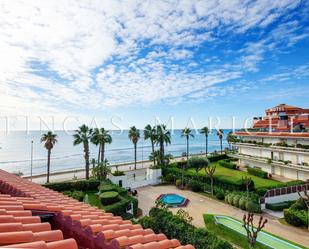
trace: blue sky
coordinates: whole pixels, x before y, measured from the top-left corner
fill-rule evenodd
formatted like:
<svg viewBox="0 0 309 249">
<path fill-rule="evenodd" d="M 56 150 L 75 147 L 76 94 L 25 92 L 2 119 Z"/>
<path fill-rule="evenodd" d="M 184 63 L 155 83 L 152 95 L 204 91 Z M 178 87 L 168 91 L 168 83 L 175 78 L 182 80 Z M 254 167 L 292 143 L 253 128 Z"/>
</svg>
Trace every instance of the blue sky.
<svg viewBox="0 0 309 249">
<path fill-rule="evenodd" d="M 253 116 L 262 116 L 265 109 L 283 103 L 309 108 L 309 1 L 282 0 L 272 1 L 132 1 L 83 1 L 63 1 L 3 0 L 0 5 L 0 129 L 5 127 L 4 117 L 9 117 L 12 129 L 24 129 L 26 119 L 32 129 L 38 129 L 40 117 L 49 126 L 54 119 L 55 129 L 62 128 L 64 121 L 67 127 L 74 128 L 82 122 L 91 123 L 94 119 L 100 127 L 115 128 L 111 119 L 124 129 L 134 124 L 141 128 L 147 123 L 153 123 L 156 116 L 165 123 L 173 117 L 175 127 L 180 128 L 194 123 L 198 127 L 207 125 L 209 117 L 221 117 L 221 127 L 230 128 L 232 124 L 231 115 L 237 118 L 236 126 L 241 127 L 245 118 Z"/>
</svg>

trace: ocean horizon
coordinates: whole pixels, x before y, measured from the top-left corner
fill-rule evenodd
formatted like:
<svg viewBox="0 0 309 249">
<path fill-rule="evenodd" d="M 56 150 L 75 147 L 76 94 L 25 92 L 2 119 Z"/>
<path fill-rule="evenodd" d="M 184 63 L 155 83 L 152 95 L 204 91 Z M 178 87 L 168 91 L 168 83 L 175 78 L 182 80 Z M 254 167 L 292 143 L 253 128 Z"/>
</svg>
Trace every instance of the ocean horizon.
<svg viewBox="0 0 309 249">
<path fill-rule="evenodd" d="M 47 155 L 47 151 L 40 142 L 40 138 L 44 131 L 13 131 L 9 133 L 0 132 L 0 169 L 12 172 L 21 172 L 25 175 L 30 175 L 31 161 L 31 141 L 33 141 L 33 175 L 46 173 Z M 84 160 L 83 145 L 73 146 L 73 139 L 72 135 L 74 131 L 67 132 L 61 131 L 54 131 L 58 136 L 58 142 L 53 149 L 51 155 L 51 172 L 83 168 L 85 163 Z M 111 131 L 113 142 L 106 145 L 105 157 L 110 164 L 127 163 L 134 161 L 134 148 L 132 143 L 128 138 L 128 129 L 121 131 Z M 171 138 L 171 144 L 166 147 L 165 151 L 175 156 L 181 156 L 186 150 L 186 139 L 182 138 L 180 129 L 174 129 Z M 190 138 L 190 154 L 205 153 L 205 136 L 197 132 L 194 132 L 194 138 Z M 137 161 L 148 160 L 151 152 L 151 145 L 149 140 L 144 140 L 141 135 L 137 149 Z M 220 143 L 214 129 L 209 135 L 208 140 L 208 151 L 212 152 L 216 150 L 220 150 Z M 92 144 L 90 146 L 90 159 L 97 158 L 98 148 Z M 223 148 L 227 147 L 226 135 L 232 130 L 224 128 Z"/>
</svg>

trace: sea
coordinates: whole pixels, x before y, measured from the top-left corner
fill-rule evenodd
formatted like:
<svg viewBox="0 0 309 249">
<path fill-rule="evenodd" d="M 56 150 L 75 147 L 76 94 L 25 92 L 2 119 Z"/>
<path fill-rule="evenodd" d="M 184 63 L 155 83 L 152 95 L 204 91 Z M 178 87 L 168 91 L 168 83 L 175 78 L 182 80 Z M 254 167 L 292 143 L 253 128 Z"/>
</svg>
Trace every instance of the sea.
<svg viewBox="0 0 309 249">
<path fill-rule="evenodd" d="M 33 141 L 33 150 L 32 165 L 33 175 L 45 173 L 47 161 L 47 151 L 40 139 L 44 131 L 12 131 L 9 133 L 0 132 L 0 168 L 9 172 L 22 172 L 24 176 L 30 175 L 31 167 L 31 141 Z M 57 172 L 67 170 L 80 169 L 84 167 L 83 145 L 73 146 L 73 139 L 72 135 L 75 131 L 54 131 L 58 136 L 58 142 L 54 147 L 51 154 L 51 172 Z M 114 130 L 110 132 L 113 142 L 106 145 L 106 149 L 105 156 L 110 164 L 127 163 L 134 161 L 134 148 L 132 142 L 128 139 L 128 130 L 120 131 Z M 171 144 L 165 147 L 165 151 L 175 156 L 180 156 L 186 152 L 186 139 L 181 136 L 181 130 L 173 130 L 171 137 Z M 189 142 L 190 154 L 205 153 L 205 136 L 197 131 L 193 131 L 194 138 L 190 138 Z M 151 145 L 149 140 L 144 140 L 142 136 L 138 142 L 137 153 L 137 161 L 148 160 L 151 152 Z M 220 143 L 215 130 L 209 134 L 208 141 L 208 152 L 220 151 Z M 90 146 L 90 158 L 97 158 L 98 148 L 92 144 Z M 224 129 L 223 148 L 228 146 L 225 136 L 232 130 Z"/>
</svg>

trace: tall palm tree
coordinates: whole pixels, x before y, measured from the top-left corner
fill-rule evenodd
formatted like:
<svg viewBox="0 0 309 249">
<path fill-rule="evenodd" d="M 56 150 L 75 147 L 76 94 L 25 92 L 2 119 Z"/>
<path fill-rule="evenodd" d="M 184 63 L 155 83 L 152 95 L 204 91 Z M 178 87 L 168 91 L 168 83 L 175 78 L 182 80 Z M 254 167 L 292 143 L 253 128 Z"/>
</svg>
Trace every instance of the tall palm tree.
<svg viewBox="0 0 309 249">
<path fill-rule="evenodd" d="M 93 130 L 84 124 L 78 128 L 79 129 L 74 132 L 76 132 L 73 136 L 73 145 L 75 146 L 81 144 L 83 144 L 84 152 L 85 164 L 86 178 L 88 181 L 89 177 L 89 167 L 90 163 L 89 158 L 90 155 L 89 144 L 91 140 L 93 132 Z"/>
<path fill-rule="evenodd" d="M 181 137 L 182 137 L 186 138 L 187 148 L 187 162 L 188 164 L 189 154 L 189 139 L 190 137 L 194 138 L 194 134 L 193 136 L 192 131 L 191 129 L 187 127 L 188 128 L 184 128 L 181 133 Z"/>
<path fill-rule="evenodd" d="M 131 126 L 128 134 L 128 138 L 133 142 L 134 146 L 134 167 L 136 171 L 137 166 L 136 168 L 137 160 L 137 144 L 140 137 L 140 131 L 134 126 L 132 126 L 132 128 Z"/>
<path fill-rule="evenodd" d="M 206 142 L 205 145 L 206 158 L 207 157 L 208 151 L 208 134 L 210 133 L 209 128 L 205 126 L 205 128 L 204 126 L 201 130 L 201 133 L 204 134 Z"/>
<path fill-rule="evenodd" d="M 95 128 L 92 135 L 91 142 L 95 144 L 95 145 L 99 145 L 98 159 L 98 163 L 103 162 L 104 162 L 105 158 L 105 144 L 111 144 L 112 142 L 112 138 L 108 130 L 106 130 L 103 128 Z"/>
<path fill-rule="evenodd" d="M 49 183 L 50 171 L 50 161 L 51 151 L 56 143 L 57 143 L 57 135 L 52 132 L 53 131 L 48 131 L 48 132 L 42 135 L 41 139 L 41 143 L 44 142 L 44 146 L 47 150 L 48 154 L 47 161 L 47 183 Z"/>
<path fill-rule="evenodd" d="M 219 137 L 220 143 L 221 153 L 219 154 L 222 154 L 223 148 L 222 143 L 223 135 L 224 133 L 222 129 L 218 129 L 220 130 L 217 130 L 217 136 Z"/>
<path fill-rule="evenodd" d="M 150 139 L 152 148 L 152 153 L 154 156 L 155 152 L 155 145 L 156 135 L 156 131 L 155 127 L 152 127 L 149 123 L 144 129 L 144 138 L 145 140 Z M 156 157 L 153 157 L 153 162 L 155 166 L 156 164 Z"/>
<path fill-rule="evenodd" d="M 164 165 L 164 145 L 170 144 L 171 142 L 171 137 L 170 130 L 169 132 L 166 128 L 166 125 L 162 124 L 156 126 L 156 144 L 158 144 L 160 148 L 159 150 L 160 152 L 160 165 Z"/>
</svg>

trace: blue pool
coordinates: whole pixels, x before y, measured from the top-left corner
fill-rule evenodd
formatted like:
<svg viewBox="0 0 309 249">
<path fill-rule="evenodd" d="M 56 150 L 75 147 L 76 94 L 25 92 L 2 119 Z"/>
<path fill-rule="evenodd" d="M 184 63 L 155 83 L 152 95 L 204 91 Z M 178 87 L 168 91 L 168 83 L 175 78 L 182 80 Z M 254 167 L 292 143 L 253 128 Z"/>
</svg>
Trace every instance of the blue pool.
<svg viewBox="0 0 309 249">
<path fill-rule="evenodd" d="M 170 207 L 182 207 L 187 205 L 189 201 L 189 200 L 177 194 L 164 194 L 159 197 L 159 200 L 165 204 Z"/>
</svg>

